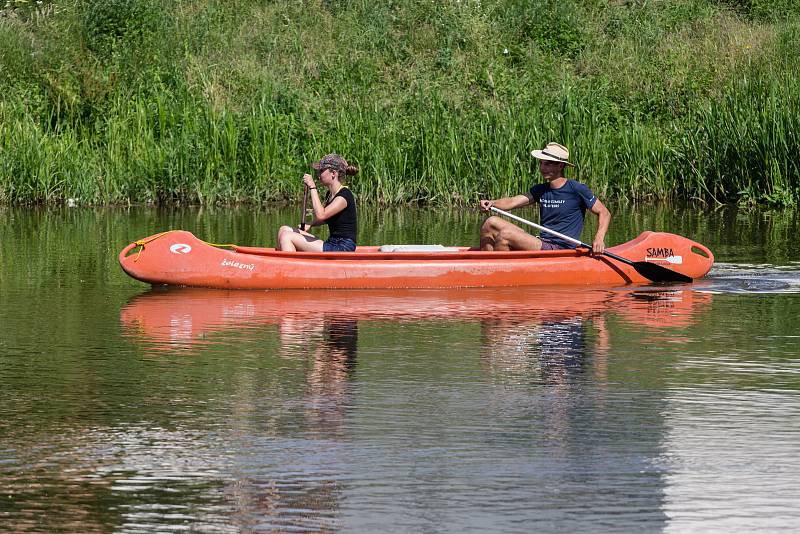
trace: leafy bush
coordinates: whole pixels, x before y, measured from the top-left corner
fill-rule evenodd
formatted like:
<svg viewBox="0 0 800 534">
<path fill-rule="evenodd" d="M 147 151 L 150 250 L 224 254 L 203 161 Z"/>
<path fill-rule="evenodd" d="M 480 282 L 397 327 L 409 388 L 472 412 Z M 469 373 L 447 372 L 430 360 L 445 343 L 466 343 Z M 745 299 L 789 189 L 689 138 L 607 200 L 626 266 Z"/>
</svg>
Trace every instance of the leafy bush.
<svg viewBox="0 0 800 534">
<path fill-rule="evenodd" d="M 155 0 L 89 0 L 86 10 L 85 27 L 85 37 L 88 48 L 100 56 L 107 56 L 117 47 L 121 45 L 127 45 L 147 35 L 155 30 L 162 15 L 159 3 Z"/>
<path fill-rule="evenodd" d="M 741 14 L 748 16 L 756 20 L 777 22 L 788 20 L 800 14 L 800 0 L 721 0 L 722 5 L 728 5 Z"/>
<path fill-rule="evenodd" d="M 800 172 L 796 164 L 800 87 L 792 81 L 800 65 L 800 19 L 793 0 L 773 3 L 788 20 L 765 18 L 766 1 L 678 0 L 667 2 L 576 0 L 395 0 L 377 3 L 366 0 L 240 0 L 179 2 L 175 0 L 64 0 L 44 4 L 7 0 L 0 19 L 0 202 L 41 202 L 75 196 L 92 203 L 148 201 L 208 203 L 281 200 L 298 194 L 297 180 L 311 160 L 335 149 L 363 168 L 352 186 L 363 198 L 383 202 L 471 202 L 477 197 L 519 193 L 520 184 L 532 180 L 528 151 L 554 139 L 568 145 L 580 166 L 570 171 L 602 195 L 633 199 L 688 198 L 780 203 L 800 202 Z"/>
</svg>

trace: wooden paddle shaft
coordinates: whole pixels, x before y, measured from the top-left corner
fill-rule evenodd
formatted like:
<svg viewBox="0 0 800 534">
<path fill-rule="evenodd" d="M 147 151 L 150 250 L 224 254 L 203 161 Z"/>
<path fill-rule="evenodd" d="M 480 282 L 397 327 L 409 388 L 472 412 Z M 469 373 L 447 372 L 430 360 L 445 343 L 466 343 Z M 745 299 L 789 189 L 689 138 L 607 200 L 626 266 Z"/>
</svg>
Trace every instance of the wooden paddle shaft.
<svg viewBox="0 0 800 534">
<path fill-rule="evenodd" d="M 305 231 L 306 227 L 305 220 L 306 220 L 306 216 L 307 202 L 309 190 L 307 184 L 304 188 L 304 193 L 302 206 L 301 217 L 301 222 L 300 226 L 301 230 Z"/>
</svg>

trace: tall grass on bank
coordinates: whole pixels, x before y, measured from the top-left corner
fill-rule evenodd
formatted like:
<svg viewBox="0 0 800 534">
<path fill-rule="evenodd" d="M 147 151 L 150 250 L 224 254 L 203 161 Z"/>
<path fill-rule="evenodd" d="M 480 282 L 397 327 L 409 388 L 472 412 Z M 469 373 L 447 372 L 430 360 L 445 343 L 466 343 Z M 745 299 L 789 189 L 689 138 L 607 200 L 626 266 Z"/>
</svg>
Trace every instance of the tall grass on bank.
<svg viewBox="0 0 800 534">
<path fill-rule="evenodd" d="M 548 108 L 515 115 L 511 111 L 481 114 L 470 128 L 464 124 L 464 116 L 429 98 L 420 101 L 419 121 L 357 106 L 339 115 L 337 125 L 324 135 L 313 135 L 294 117 L 260 104 L 245 114 L 217 111 L 200 103 L 177 102 L 167 97 L 116 103 L 122 109 L 111 114 L 90 133 L 72 128 L 51 136 L 24 114 L 0 108 L 0 119 L 5 126 L 0 137 L 3 202 L 55 202 L 68 197 L 92 204 L 141 202 L 174 203 L 262 202 L 292 198 L 301 191 L 300 175 L 308 170 L 308 163 L 335 149 L 363 167 L 351 185 L 362 198 L 388 203 L 415 201 L 456 204 L 523 191 L 536 176 L 536 165 L 527 153 L 545 140 L 558 139 L 570 146 L 579 165 L 572 175 L 591 184 L 599 195 L 635 199 L 683 197 L 720 200 L 763 201 L 786 205 L 797 202 L 800 171 L 794 154 L 800 153 L 798 114 L 799 88 L 788 85 L 765 96 L 759 88 L 739 88 L 714 105 L 698 110 L 693 132 L 677 132 L 669 137 L 651 125 L 634 122 L 619 130 L 597 122 L 593 110 L 568 103 L 557 112 Z M 569 131 L 552 127 L 569 124 Z"/>
<path fill-rule="evenodd" d="M 793 73 L 798 68 L 797 10 L 785 9 L 786 20 L 770 20 L 761 3 L 690 0 L 648 5 L 578 2 L 569 10 L 548 0 L 446 1 L 399 0 L 388 5 L 365 2 L 231 2 L 160 0 L 69 0 L 43 3 L 9 2 L 0 15 L 0 203 L 58 202 L 70 197 L 87 204 L 268 202 L 298 197 L 309 162 L 335 150 L 363 169 L 350 185 L 362 199 L 385 203 L 417 202 L 455 204 L 518 193 L 540 178 L 528 152 L 553 139 L 569 146 L 578 167 L 570 172 L 604 197 L 635 199 L 691 198 L 720 202 L 795 204 L 800 200 L 800 170 L 797 163 L 800 85 Z"/>
<path fill-rule="evenodd" d="M 768 84 L 762 80 L 744 81 L 737 84 L 713 106 L 703 107 L 698 113 L 698 131 L 694 140 L 688 140 L 686 154 L 693 163 L 692 173 L 700 186 L 716 197 L 726 198 L 734 194 L 743 203 L 753 204 L 763 201 L 773 204 L 794 205 L 800 200 L 800 165 L 796 156 L 800 153 L 800 84 L 794 76 L 781 80 L 771 80 Z"/>
</svg>

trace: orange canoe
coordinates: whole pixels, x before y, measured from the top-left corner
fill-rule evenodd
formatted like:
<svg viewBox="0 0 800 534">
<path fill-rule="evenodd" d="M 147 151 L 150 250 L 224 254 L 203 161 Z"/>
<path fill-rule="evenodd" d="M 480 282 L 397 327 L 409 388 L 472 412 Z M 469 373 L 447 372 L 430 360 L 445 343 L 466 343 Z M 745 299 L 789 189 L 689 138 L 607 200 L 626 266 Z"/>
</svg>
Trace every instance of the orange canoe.
<svg viewBox="0 0 800 534">
<path fill-rule="evenodd" d="M 267 248 L 232 246 L 230 250 L 204 242 L 187 231 L 175 230 L 154 235 L 131 243 L 120 252 L 119 261 L 124 271 L 133 278 L 151 284 L 233 289 L 282 289 L 327 288 L 331 289 L 484 287 L 590 285 L 616 285 L 649 282 L 632 267 L 604 256 L 593 256 L 584 250 L 490 252 L 469 250 L 465 247 L 444 247 L 437 251 L 419 250 L 412 247 L 387 252 L 385 247 L 361 246 L 354 252 L 332 253 L 285 252 Z M 713 255 L 705 246 L 678 235 L 647 231 L 630 241 L 607 250 L 636 262 L 643 261 L 652 262 L 695 279 L 707 274 L 713 264 Z"/>
</svg>

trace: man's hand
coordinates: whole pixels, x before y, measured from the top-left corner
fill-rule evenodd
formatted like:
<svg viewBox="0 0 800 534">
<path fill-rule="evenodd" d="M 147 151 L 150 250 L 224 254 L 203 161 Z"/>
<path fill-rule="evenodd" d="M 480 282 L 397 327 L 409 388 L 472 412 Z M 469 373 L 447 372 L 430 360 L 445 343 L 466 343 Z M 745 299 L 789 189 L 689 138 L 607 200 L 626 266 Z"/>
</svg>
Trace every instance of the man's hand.
<svg viewBox="0 0 800 534">
<path fill-rule="evenodd" d="M 493 205 L 493 201 L 489 200 L 481 200 L 479 203 L 479 207 L 480 211 L 484 212 L 488 212 Z"/>
<path fill-rule="evenodd" d="M 591 212 L 598 216 L 598 226 L 593 243 L 593 254 L 602 254 L 605 250 L 604 238 L 608 229 L 611 219 L 611 215 L 609 211 L 602 202 L 598 199 L 591 208 Z"/>
</svg>

